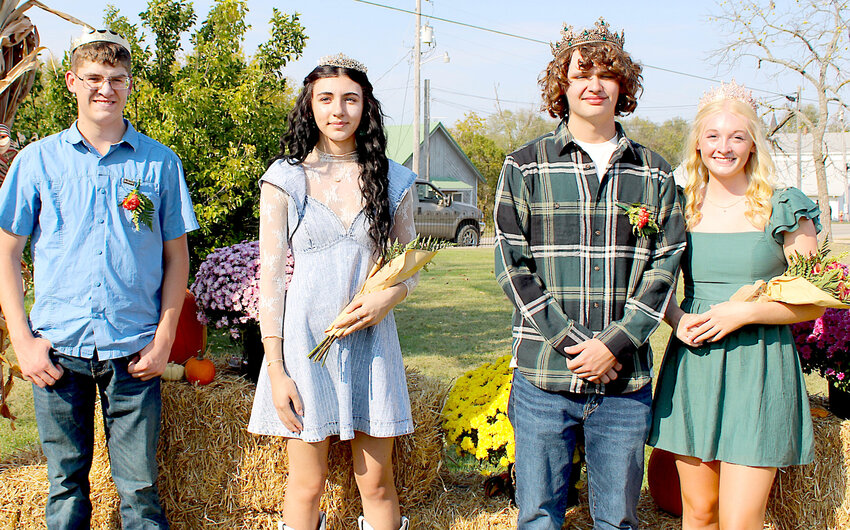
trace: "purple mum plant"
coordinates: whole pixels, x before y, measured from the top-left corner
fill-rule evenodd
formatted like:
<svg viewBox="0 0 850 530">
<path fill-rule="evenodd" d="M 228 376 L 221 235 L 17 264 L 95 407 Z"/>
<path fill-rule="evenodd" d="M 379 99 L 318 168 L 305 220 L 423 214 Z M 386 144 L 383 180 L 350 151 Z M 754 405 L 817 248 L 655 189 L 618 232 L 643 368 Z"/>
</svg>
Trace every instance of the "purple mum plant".
<svg viewBox="0 0 850 530">
<path fill-rule="evenodd" d="M 219 328 L 228 328 L 233 338 L 238 339 L 242 328 L 252 323 L 257 325 L 259 318 L 259 292 L 260 262 L 259 241 L 245 241 L 231 246 L 216 249 L 207 256 L 200 266 L 190 289 L 195 296 L 198 307 L 198 318 L 201 323 Z M 287 253 L 287 284 L 292 271 L 293 263 L 291 253 Z"/>
<path fill-rule="evenodd" d="M 828 308 L 823 316 L 813 321 L 797 323 L 791 326 L 801 363 L 802 368 L 805 373 L 817 372 L 838 388 L 845 391 L 850 391 L 850 310 Z"/>
</svg>

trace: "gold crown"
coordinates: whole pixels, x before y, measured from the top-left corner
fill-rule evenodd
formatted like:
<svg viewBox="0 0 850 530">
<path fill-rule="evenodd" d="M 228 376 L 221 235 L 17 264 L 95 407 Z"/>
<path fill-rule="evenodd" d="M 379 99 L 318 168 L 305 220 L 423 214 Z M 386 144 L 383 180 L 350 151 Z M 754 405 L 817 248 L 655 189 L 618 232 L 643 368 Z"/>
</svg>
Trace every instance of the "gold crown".
<svg viewBox="0 0 850 530">
<path fill-rule="evenodd" d="M 707 105 L 716 101 L 725 100 L 739 100 L 751 106 L 753 110 L 757 110 L 757 104 L 752 95 L 751 91 L 747 89 L 742 85 L 737 84 L 734 80 L 727 84 L 721 82 L 719 86 L 705 92 L 698 103 L 698 111 Z"/>
<path fill-rule="evenodd" d="M 604 21 L 603 17 L 600 17 L 593 27 L 578 31 L 574 29 L 572 25 L 565 25 L 561 32 L 562 38 L 560 42 L 550 44 L 553 54 L 557 55 L 559 51 L 573 47 L 593 43 L 609 43 L 622 50 L 624 46 L 624 30 L 618 34 L 610 31 L 610 25 Z"/>
<path fill-rule="evenodd" d="M 318 66 L 333 66 L 351 69 L 359 71 L 364 74 L 367 74 L 367 67 L 362 63 L 347 56 L 342 53 L 339 53 L 334 55 L 328 55 L 320 58 L 318 62 Z"/>
</svg>

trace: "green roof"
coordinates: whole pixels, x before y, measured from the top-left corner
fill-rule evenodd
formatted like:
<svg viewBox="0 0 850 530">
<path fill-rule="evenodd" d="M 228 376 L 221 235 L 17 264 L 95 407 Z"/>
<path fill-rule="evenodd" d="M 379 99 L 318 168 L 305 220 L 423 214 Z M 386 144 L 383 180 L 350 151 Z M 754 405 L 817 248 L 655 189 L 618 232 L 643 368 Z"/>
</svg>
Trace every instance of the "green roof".
<svg viewBox="0 0 850 530">
<path fill-rule="evenodd" d="M 413 125 L 391 125 L 385 127 L 385 132 L 387 136 L 387 157 L 392 160 L 402 165 L 406 164 L 408 160 L 412 158 L 413 152 Z M 431 124 L 430 131 L 432 134 L 436 129 L 441 128 L 444 130 L 447 136 L 472 169 L 480 182 L 486 183 L 486 181 L 479 171 L 442 123 L 438 121 Z M 420 127 L 420 142 L 424 142 L 424 123 Z"/>
<path fill-rule="evenodd" d="M 385 132 L 387 136 L 387 157 L 403 166 L 413 155 L 413 138 L 414 134 L 413 125 L 409 125 L 395 125 L 385 126 Z M 420 142 L 424 142 L 424 124 L 420 124 Z M 441 122 L 433 122 L 431 125 L 431 132 L 437 129 Z"/>
<path fill-rule="evenodd" d="M 472 186 L 458 179 L 447 176 L 436 178 L 431 178 L 430 182 L 439 189 L 444 190 L 455 190 L 453 191 L 471 190 Z"/>
</svg>

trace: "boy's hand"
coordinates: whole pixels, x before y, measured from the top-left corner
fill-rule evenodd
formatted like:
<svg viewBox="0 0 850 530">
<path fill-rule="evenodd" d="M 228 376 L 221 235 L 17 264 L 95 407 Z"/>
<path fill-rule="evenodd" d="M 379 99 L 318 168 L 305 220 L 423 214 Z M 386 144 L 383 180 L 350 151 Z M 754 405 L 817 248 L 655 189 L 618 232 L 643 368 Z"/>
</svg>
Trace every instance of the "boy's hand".
<svg viewBox="0 0 850 530">
<path fill-rule="evenodd" d="M 62 376 L 64 372 L 62 367 L 51 362 L 49 355 L 52 345 L 48 340 L 42 338 L 34 337 L 22 345 L 19 341 L 13 345 L 24 378 L 42 388 L 55 384 Z"/>
<path fill-rule="evenodd" d="M 564 349 L 567 354 L 577 356 L 567 361 L 567 368 L 579 377 L 595 383 L 608 383 L 618 377 L 617 370 L 623 369 L 621 365 L 603 342 L 598 339 L 594 338 Z"/>
<path fill-rule="evenodd" d="M 156 341 L 154 340 L 147 345 L 137 354 L 133 358 L 128 365 L 128 372 L 134 377 L 139 378 L 145 381 L 160 376 L 164 373 L 170 353 L 170 349 L 155 346 Z"/>
</svg>

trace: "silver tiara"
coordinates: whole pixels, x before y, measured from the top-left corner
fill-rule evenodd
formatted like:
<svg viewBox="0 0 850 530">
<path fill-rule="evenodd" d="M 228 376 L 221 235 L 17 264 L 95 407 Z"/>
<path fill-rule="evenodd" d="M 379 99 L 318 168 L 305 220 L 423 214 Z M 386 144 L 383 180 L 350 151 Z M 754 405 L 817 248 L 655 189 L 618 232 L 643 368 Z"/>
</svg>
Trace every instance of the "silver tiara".
<svg viewBox="0 0 850 530">
<path fill-rule="evenodd" d="M 757 111 L 757 105 L 750 90 L 746 89 L 744 86 L 737 83 L 733 80 L 729 83 L 720 83 L 720 86 L 707 91 L 702 96 L 698 104 L 698 111 L 707 105 L 716 101 L 725 100 L 736 100 L 741 101 L 747 104 Z"/>
<path fill-rule="evenodd" d="M 87 29 L 82 32 L 81 36 L 73 41 L 71 50 L 72 54 L 78 48 L 83 45 L 95 42 L 107 42 L 116 44 L 124 48 L 128 53 L 131 51 L 129 42 L 123 37 L 114 31 L 107 29 Z"/>
<path fill-rule="evenodd" d="M 341 53 L 338 53 L 334 55 L 328 55 L 320 58 L 318 62 L 318 66 L 332 66 L 346 68 L 356 70 L 364 74 L 367 74 L 367 69 L 364 64 Z"/>
</svg>

